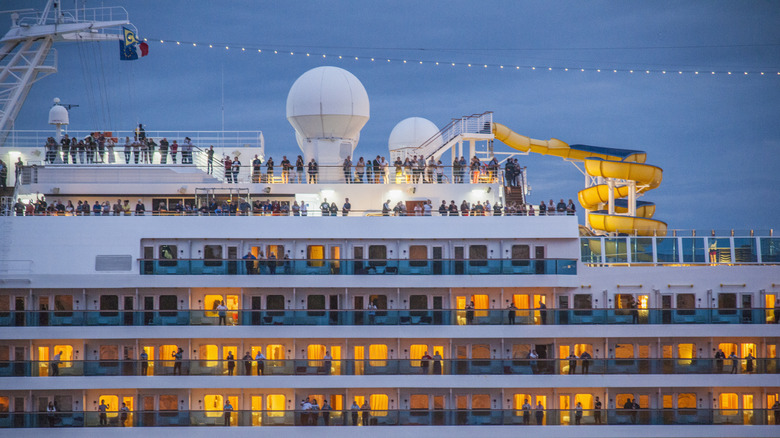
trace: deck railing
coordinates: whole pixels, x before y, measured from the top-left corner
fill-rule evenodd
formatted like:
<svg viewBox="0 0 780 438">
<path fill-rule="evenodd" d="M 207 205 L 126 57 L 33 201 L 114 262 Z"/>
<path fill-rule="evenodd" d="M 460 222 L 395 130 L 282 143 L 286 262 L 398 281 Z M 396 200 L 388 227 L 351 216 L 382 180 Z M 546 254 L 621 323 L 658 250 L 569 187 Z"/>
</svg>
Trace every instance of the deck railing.
<svg viewBox="0 0 780 438">
<path fill-rule="evenodd" d="M 127 411 L 108 411 L 103 413 L 94 411 L 65 411 L 53 413 L 41 412 L 5 412 L 0 417 L 0 428 L 113 427 L 159 427 L 163 426 L 186 427 L 219 426 L 375 426 L 475 426 L 524 425 L 531 427 L 557 426 L 598 425 L 607 428 L 603 433 L 609 433 L 609 426 L 684 426 L 684 429 L 675 429 L 675 433 L 696 433 L 697 427 L 711 425 L 746 425 L 755 426 L 780 424 L 780 410 L 764 409 L 707 409 L 703 408 L 637 409 L 565 409 L 499 409 L 483 408 L 461 409 L 389 409 L 385 407 L 349 410 L 238 410 L 234 408 L 226 411 L 220 406 L 213 410 Z M 753 436 L 757 431 L 745 429 L 746 436 Z"/>
<path fill-rule="evenodd" d="M 780 310 L 756 308 L 746 309 L 600 309 L 538 309 L 413 309 L 342 310 L 318 309 L 232 309 L 225 312 L 224 318 L 221 322 L 217 310 L 174 309 L 136 310 L 118 310 L 114 309 L 96 310 L 19 311 L 7 310 L 0 312 L 0 327 L 121 326 L 168 326 L 207 325 L 284 326 L 439 326 L 474 325 L 640 325 L 757 324 L 777 324 L 780 319 Z"/>
<path fill-rule="evenodd" d="M 66 360 L 56 363 L 49 361 L 0 361 L 0 377 L 115 376 L 229 376 L 355 375 L 565 375 L 602 375 L 729 374 L 780 374 L 780 358 L 727 359 L 671 358 L 573 359 L 422 359 L 330 359 L 244 360 L 239 358 L 234 360 L 204 359 L 181 360 L 181 366 L 177 367 L 173 359 L 165 360 Z"/>
</svg>

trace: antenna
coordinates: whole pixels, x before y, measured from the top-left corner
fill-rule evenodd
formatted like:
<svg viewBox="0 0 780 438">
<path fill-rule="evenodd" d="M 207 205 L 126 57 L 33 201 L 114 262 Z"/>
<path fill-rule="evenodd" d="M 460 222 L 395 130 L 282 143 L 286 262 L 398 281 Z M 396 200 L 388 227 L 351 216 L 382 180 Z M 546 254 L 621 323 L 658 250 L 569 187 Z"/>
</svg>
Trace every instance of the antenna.
<svg viewBox="0 0 780 438">
<path fill-rule="evenodd" d="M 61 10 L 61 0 L 48 0 L 42 12 L 20 10 L 11 14 L 11 28 L 0 40 L 0 78 L 10 78 L 0 82 L 0 144 L 4 143 L 25 100 L 34 82 L 57 71 L 56 62 L 56 52 L 51 52 L 53 42 L 117 41 L 122 39 L 121 26 L 134 27 L 130 24 L 127 11 L 121 7 L 103 7 L 91 9 L 93 17 L 108 17 L 109 21 L 88 20 L 79 16 L 78 10 L 66 11 Z"/>
</svg>

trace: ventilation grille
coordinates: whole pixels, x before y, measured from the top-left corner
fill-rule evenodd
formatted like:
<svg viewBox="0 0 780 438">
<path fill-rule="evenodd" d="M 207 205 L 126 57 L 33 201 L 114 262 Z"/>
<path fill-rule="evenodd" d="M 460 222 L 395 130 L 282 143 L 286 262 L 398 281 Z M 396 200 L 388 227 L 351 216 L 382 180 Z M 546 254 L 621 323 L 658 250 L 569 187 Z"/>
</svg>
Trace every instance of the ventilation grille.
<svg viewBox="0 0 780 438">
<path fill-rule="evenodd" d="M 132 255 L 98 255 L 95 259 L 95 271 L 130 271 L 132 268 Z"/>
</svg>

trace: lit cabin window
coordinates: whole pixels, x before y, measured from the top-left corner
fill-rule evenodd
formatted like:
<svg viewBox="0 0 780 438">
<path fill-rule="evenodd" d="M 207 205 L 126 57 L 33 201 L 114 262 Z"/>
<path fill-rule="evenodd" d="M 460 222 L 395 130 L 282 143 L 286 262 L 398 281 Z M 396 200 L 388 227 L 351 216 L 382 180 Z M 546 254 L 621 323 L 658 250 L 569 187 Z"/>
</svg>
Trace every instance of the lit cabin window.
<svg viewBox="0 0 780 438">
<path fill-rule="evenodd" d="M 739 408 L 738 403 L 738 397 L 736 393 L 721 393 L 718 398 L 719 402 L 719 406 L 721 410 L 721 414 L 727 416 L 731 415 L 735 415 L 738 413 L 737 410 Z"/>
<path fill-rule="evenodd" d="M 199 349 L 199 357 L 201 361 L 201 365 L 205 367 L 215 367 L 219 364 L 218 359 L 218 349 L 217 345 L 209 344 L 205 345 L 201 345 Z"/>
<path fill-rule="evenodd" d="M 100 395 L 97 401 L 98 407 L 101 403 L 105 403 L 107 406 L 107 412 L 108 410 L 107 417 L 110 418 L 114 418 L 118 416 L 118 397 L 115 395 Z"/>
<path fill-rule="evenodd" d="M 8 396 L 0 396 L 0 413 L 8 413 L 9 411 L 10 404 L 10 400 Z"/>
<path fill-rule="evenodd" d="M 309 344 L 307 350 L 308 366 L 319 367 L 323 366 L 323 359 L 325 354 L 326 348 L 324 345 L 318 344 Z"/>
<path fill-rule="evenodd" d="M 680 409 L 686 408 L 690 408 L 695 409 L 697 406 L 696 399 L 696 395 L 693 393 L 682 393 L 678 395 L 677 408 Z"/>
<path fill-rule="evenodd" d="M 281 260 L 284 256 L 284 246 L 282 245 L 267 245 L 266 250 L 266 257 L 270 257 L 272 254 L 277 260 Z"/>
<path fill-rule="evenodd" d="M 178 352 L 178 345 L 163 345 L 159 347 L 160 354 L 159 357 L 161 361 L 163 361 L 161 365 L 167 367 L 174 367 L 174 354 Z"/>
<path fill-rule="evenodd" d="M 286 410 L 286 399 L 285 395 L 279 394 L 271 394 L 266 397 L 267 402 L 266 405 L 266 410 L 270 412 L 266 413 L 270 417 L 281 417 L 285 415 L 284 411 Z"/>
<path fill-rule="evenodd" d="M 382 367 L 387 366 L 387 345 L 383 344 L 371 344 L 369 348 L 369 352 L 370 366 L 378 367 Z"/>
<path fill-rule="evenodd" d="M 487 266 L 487 245 L 469 245 L 469 266 Z"/>
<path fill-rule="evenodd" d="M 60 359 L 61 363 L 59 364 L 60 368 L 68 368 L 73 366 L 72 362 L 73 358 L 73 347 L 70 345 L 54 345 L 53 350 L 54 354 L 61 353 Z"/>
<path fill-rule="evenodd" d="M 176 266 L 177 250 L 177 246 L 173 245 L 160 245 L 159 250 L 159 266 Z"/>
<path fill-rule="evenodd" d="M 285 355 L 284 346 L 279 344 L 269 344 L 266 348 L 266 358 L 270 360 L 285 360 Z"/>
<path fill-rule="evenodd" d="M 222 260 L 222 245 L 204 245 L 204 266 L 221 266 Z"/>
<path fill-rule="evenodd" d="M 382 417 L 387 416 L 388 402 L 388 396 L 385 394 L 371 394 L 369 398 L 369 403 L 371 410 L 371 415 L 377 417 Z"/>
<path fill-rule="evenodd" d="M 212 418 L 217 417 L 221 417 L 223 412 L 224 404 L 224 400 L 222 395 L 214 394 L 210 394 L 204 396 L 204 407 L 206 411 L 206 416 Z"/>
<path fill-rule="evenodd" d="M 512 245 L 511 252 L 512 266 L 528 266 L 530 257 L 530 249 L 529 245 Z"/>
<path fill-rule="evenodd" d="M 516 410 L 515 415 L 518 416 L 522 415 L 522 406 L 527 402 L 532 409 L 533 410 L 536 406 L 532 404 L 533 398 L 528 394 L 516 393 L 513 397 L 513 406 Z"/>
<path fill-rule="evenodd" d="M 583 410 L 593 410 L 593 394 L 575 394 L 574 407 L 577 403 L 581 403 Z"/>
<path fill-rule="evenodd" d="M 410 366 L 415 367 L 421 367 L 421 362 L 420 360 L 424 355 L 427 351 L 431 355 L 432 355 L 429 351 L 428 345 L 424 344 L 412 344 L 409 350 Z"/>
<path fill-rule="evenodd" d="M 307 265 L 313 267 L 320 267 L 324 266 L 324 258 L 325 250 L 323 245 L 307 245 Z"/>
<path fill-rule="evenodd" d="M 427 252 L 427 246 L 421 245 L 414 245 L 409 247 L 409 261 L 410 266 L 426 266 L 428 257 Z"/>
</svg>

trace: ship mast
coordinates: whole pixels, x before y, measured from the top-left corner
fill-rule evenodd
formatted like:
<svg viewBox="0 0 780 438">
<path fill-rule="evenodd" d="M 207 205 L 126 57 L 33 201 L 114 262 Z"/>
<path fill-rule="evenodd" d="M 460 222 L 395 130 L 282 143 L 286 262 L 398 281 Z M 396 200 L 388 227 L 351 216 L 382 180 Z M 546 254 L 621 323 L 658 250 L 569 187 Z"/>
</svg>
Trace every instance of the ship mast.
<svg viewBox="0 0 780 438">
<path fill-rule="evenodd" d="M 121 7 L 78 8 L 76 1 L 72 11 L 62 11 L 62 0 L 48 0 L 42 11 L 11 13 L 11 28 L 0 40 L 0 108 L 0 147 L 4 144 L 16 118 L 33 84 L 40 79 L 56 72 L 56 51 L 51 49 L 54 42 L 76 42 L 117 41 L 123 38 L 121 26 L 134 28 L 129 21 L 127 11 Z"/>
</svg>

